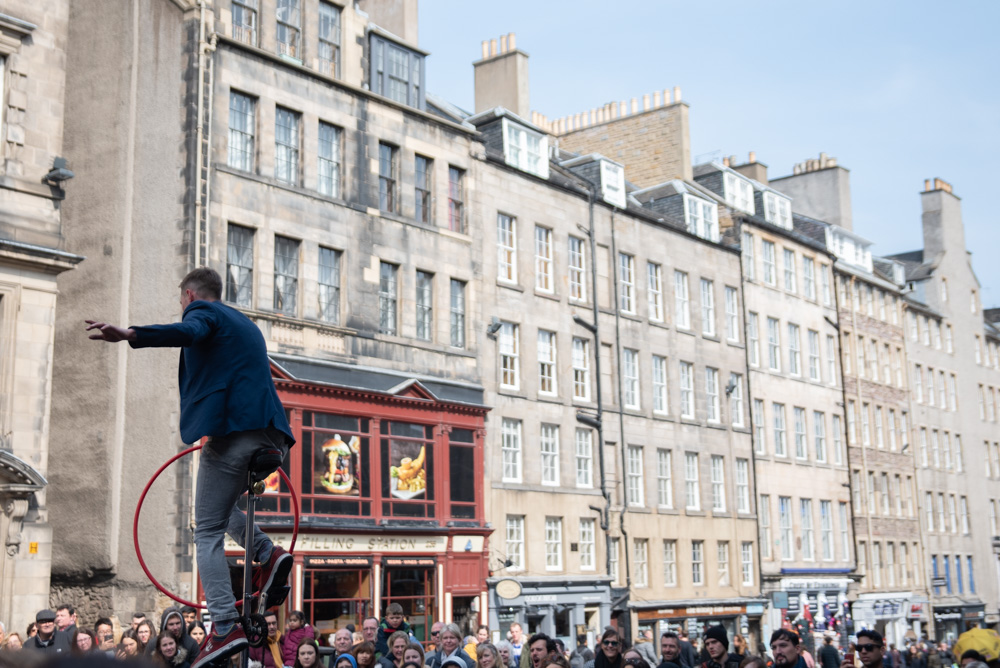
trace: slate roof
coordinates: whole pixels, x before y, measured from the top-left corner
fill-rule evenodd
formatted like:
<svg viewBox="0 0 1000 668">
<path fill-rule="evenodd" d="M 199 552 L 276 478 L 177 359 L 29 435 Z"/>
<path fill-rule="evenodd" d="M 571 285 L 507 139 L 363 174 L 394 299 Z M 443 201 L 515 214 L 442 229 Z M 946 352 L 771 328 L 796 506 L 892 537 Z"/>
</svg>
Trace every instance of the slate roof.
<svg viewBox="0 0 1000 668">
<path fill-rule="evenodd" d="M 936 265 L 934 262 L 925 262 L 923 249 L 906 252 L 888 256 L 886 257 L 899 261 L 904 267 L 907 281 L 918 281 L 927 279 L 932 275 Z"/>
</svg>

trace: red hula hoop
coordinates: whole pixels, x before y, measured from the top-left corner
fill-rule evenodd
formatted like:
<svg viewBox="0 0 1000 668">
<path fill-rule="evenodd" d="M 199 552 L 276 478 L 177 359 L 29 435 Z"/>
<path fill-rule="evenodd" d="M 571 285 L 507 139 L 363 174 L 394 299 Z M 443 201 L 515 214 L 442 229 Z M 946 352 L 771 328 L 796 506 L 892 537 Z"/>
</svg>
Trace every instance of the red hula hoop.
<svg viewBox="0 0 1000 668">
<path fill-rule="evenodd" d="M 138 527 L 141 510 L 146 496 L 152 485 L 164 471 L 177 460 L 189 454 L 202 449 L 202 445 L 195 445 L 173 456 L 157 470 L 147 483 L 140 496 L 133 520 L 133 533 L 134 545 L 139 564 L 150 581 L 160 592 L 181 605 L 202 609 L 206 607 L 196 602 L 188 601 L 174 594 L 165 588 L 153 575 L 148 568 L 143 558 L 139 544 Z M 299 528 L 300 515 L 299 511 L 298 498 L 286 473 L 279 467 L 277 471 L 290 492 L 292 507 L 294 511 L 294 521 L 292 538 L 288 552 L 293 553 L 296 542 Z M 242 601 L 237 601 L 237 605 L 241 605 Z"/>
</svg>

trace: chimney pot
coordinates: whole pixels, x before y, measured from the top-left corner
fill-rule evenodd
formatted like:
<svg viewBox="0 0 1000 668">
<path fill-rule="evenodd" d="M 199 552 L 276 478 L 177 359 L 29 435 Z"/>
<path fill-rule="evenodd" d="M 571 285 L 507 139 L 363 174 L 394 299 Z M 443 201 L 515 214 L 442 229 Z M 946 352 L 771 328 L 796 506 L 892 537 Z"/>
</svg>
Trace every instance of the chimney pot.
<svg viewBox="0 0 1000 668">
<path fill-rule="evenodd" d="M 499 49 L 501 54 L 505 54 L 508 50 L 507 39 L 507 35 L 501 35 L 499 39 Z"/>
<path fill-rule="evenodd" d="M 925 179 L 924 184 L 924 192 L 928 192 L 932 190 L 931 184 L 931 180 L 929 179 Z"/>
<path fill-rule="evenodd" d="M 516 48 L 516 41 L 515 34 L 516 33 L 512 32 L 508 34 L 508 47 L 510 51 L 514 51 Z"/>
<path fill-rule="evenodd" d="M 489 44 L 488 40 L 483 40 L 481 45 L 482 55 L 482 59 L 486 59 L 489 55 Z"/>
<path fill-rule="evenodd" d="M 669 89 L 664 89 L 663 92 L 663 105 L 667 105 L 671 103 L 670 93 Z"/>
<path fill-rule="evenodd" d="M 638 109 L 638 103 L 637 99 L 635 97 L 631 98 L 631 113 L 633 114 L 637 113 Z"/>
<path fill-rule="evenodd" d="M 728 157 L 724 157 L 722 162 L 725 167 L 729 167 L 730 165 L 730 161 Z"/>
<path fill-rule="evenodd" d="M 681 90 L 679 86 L 675 86 L 673 89 L 674 93 L 673 95 L 673 99 L 675 103 L 679 103 L 681 100 Z"/>
<path fill-rule="evenodd" d="M 662 106 L 661 98 L 659 91 L 654 91 L 653 96 L 653 107 L 656 108 Z"/>
<path fill-rule="evenodd" d="M 642 98 L 642 101 L 643 111 L 645 111 L 649 110 L 650 106 L 650 98 L 648 94 L 644 94 Z"/>
<path fill-rule="evenodd" d="M 490 40 L 490 56 L 496 56 L 497 54 L 497 38 L 496 40 L 495 38 Z"/>
<path fill-rule="evenodd" d="M 755 151 L 750 151 L 748 157 L 748 164 L 752 164 L 756 162 L 756 156 Z"/>
</svg>

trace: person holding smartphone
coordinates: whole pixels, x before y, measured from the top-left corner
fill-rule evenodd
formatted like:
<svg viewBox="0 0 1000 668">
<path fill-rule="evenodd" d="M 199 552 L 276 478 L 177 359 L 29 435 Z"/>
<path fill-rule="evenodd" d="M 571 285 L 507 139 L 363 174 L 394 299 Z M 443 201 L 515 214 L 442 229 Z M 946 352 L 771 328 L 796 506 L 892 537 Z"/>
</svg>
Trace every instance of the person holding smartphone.
<svg viewBox="0 0 1000 668">
<path fill-rule="evenodd" d="M 868 629 L 864 629 L 856 633 L 857 640 L 856 649 L 863 668 L 883 668 L 883 658 L 885 650 L 884 638 L 876 631 Z M 841 664 L 840 668 L 855 668 L 853 660 L 848 661 L 847 656 Z"/>
</svg>

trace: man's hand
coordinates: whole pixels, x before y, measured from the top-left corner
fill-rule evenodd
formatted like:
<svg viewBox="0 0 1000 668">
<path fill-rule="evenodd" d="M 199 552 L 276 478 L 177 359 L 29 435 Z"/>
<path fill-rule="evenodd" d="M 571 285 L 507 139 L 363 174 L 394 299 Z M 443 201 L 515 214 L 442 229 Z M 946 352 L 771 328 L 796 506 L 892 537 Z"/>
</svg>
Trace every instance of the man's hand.
<svg viewBox="0 0 1000 668">
<path fill-rule="evenodd" d="M 853 655 L 849 654 L 844 656 L 845 657 L 841 664 L 840 668 L 856 668 L 854 660 Z"/>
<path fill-rule="evenodd" d="M 135 341 L 135 330 L 118 327 L 107 323 L 91 320 L 86 320 L 87 326 L 85 331 L 98 330 L 88 336 L 93 340 L 101 340 L 114 343 L 122 341 Z"/>
</svg>

